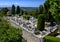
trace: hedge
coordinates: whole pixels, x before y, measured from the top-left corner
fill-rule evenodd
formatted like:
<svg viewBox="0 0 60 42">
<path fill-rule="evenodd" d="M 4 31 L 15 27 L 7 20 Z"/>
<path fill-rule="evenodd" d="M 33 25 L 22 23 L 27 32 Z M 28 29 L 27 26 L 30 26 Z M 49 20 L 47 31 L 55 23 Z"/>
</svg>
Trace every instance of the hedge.
<svg viewBox="0 0 60 42">
<path fill-rule="evenodd" d="M 47 36 L 44 38 L 44 42 L 60 42 L 60 38 L 55 37 L 51 36 Z"/>
</svg>

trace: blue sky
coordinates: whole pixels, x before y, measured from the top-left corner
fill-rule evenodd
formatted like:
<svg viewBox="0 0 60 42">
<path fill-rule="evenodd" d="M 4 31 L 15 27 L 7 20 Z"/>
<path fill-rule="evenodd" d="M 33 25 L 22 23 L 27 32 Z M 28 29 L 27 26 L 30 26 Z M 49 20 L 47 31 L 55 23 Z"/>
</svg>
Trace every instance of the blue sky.
<svg viewBox="0 0 60 42">
<path fill-rule="evenodd" d="M 21 7 L 40 7 L 38 6 L 42 4 L 46 1 L 44 0 L 0 0 L 0 7 L 11 7 L 13 3 L 15 6 L 19 5 Z"/>
</svg>

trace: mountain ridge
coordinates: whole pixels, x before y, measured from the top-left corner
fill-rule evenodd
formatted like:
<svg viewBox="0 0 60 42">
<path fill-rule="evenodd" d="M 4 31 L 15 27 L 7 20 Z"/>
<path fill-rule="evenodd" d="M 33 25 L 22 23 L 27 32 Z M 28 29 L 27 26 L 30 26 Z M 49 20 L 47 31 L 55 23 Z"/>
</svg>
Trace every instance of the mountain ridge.
<svg viewBox="0 0 60 42">
<path fill-rule="evenodd" d="M 20 7 L 24 10 L 35 10 L 39 7 Z M 11 10 L 12 7 L 6 7 Z M 6 8 L 4 7 L 0 7 L 0 11 L 2 8 Z"/>
</svg>

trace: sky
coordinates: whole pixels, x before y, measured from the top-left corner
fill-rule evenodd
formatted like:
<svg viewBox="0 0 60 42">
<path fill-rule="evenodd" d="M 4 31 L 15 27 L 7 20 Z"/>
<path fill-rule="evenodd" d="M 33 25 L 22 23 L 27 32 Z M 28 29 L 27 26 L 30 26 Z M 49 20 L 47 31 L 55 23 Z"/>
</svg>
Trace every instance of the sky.
<svg viewBox="0 0 60 42">
<path fill-rule="evenodd" d="M 0 7 L 11 7 L 14 3 L 15 6 L 19 5 L 21 7 L 40 7 L 38 6 L 42 4 L 46 1 L 44 0 L 0 0 Z"/>
</svg>

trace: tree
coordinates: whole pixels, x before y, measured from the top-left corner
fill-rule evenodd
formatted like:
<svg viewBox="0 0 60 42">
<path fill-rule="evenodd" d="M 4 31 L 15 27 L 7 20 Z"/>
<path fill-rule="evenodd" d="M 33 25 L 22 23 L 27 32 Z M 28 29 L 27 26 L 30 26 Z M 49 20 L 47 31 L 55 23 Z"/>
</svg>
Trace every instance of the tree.
<svg viewBox="0 0 60 42">
<path fill-rule="evenodd" d="M 38 30 L 43 31 L 45 26 L 44 14 L 40 14 L 38 17 L 37 28 Z"/>
<path fill-rule="evenodd" d="M 46 0 L 46 2 L 44 4 L 45 14 L 48 14 L 50 6 L 49 1 L 50 0 Z"/>
<path fill-rule="evenodd" d="M 51 24 L 52 26 L 54 21 L 55 21 L 50 10 L 50 6 L 52 8 L 50 3 L 52 3 L 50 1 L 52 0 L 46 0 L 46 2 L 44 4 L 44 11 L 45 9 L 44 13 L 46 14 L 46 21 L 51 22 Z"/>
<path fill-rule="evenodd" d="M 19 16 L 23 15 L 24 13 L 24 11 L 21 7 L 20 10 Z"/>
<path fill-rule="evenodd" d="M 36 19 L 37 18 L 39 14 L 38 11 L 38 9 L 36 9 L 35 14 Z"/>
<path fill-rule="evenodd" d="M 43 7 L 44 9 L 43 5 L 40 5 L 38 11 L 39 9 L 39 14 L 43 14 Z"/>
<path fill-rule="evenodd" d="M 19 14 L 20 12 L 20 7 L 18 6 L 17 5 L 16 14 Z"/>
<path fill-rule="evenodd" d="M 6 6 L 5 8 L 2 8 L 1 11 L 1 15 L 6 15 L 9 10 Z"/>
<path fill-rule="evenodd" d="M 49 0 L 49 2 L 50 6 L 49 10 L 51 13 L 51 14 L 57 23 L 58 24 L 60 24 L 60 11 L 59 13 L 60 9 L 60 0 Z M 48 0 L 47 0 L 47 1 L 48 1 Z"/>
<path fill-rule="evenodd" d="M 14 15 L 15 15 L 15 6 L 13 4 L 12 7 L 11 13 Z"/>
<path fill-rule="evenodd" d="M 49 12 L 50 7 L 49 0 L 45 0 L 47 1 L 44 3 L 44 14 L 46 14 L 46 21 L 50 22 L 51 18 L 51 15 L 52 17 L 50 10 Z"/>
</svg>

